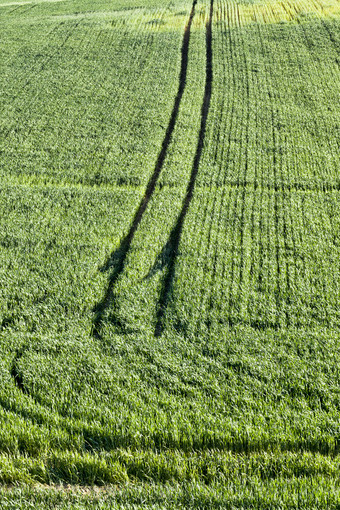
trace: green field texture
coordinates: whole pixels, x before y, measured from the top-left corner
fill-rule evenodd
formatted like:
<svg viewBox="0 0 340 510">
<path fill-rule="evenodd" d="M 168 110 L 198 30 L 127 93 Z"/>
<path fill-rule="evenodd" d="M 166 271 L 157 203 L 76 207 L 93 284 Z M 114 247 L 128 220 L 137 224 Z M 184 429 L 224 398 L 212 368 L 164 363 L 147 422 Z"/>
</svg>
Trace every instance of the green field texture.
<svg viewBox="0 0 340 510">
<path fill-rule="evenodd" d="M 339 166 L 340 122 L 339 96 L 340 3 L 336 0 L 169 0 L 0 1 L 0 504 L 7 508 L 339 508 L 340 394 L 340 183 Z"/>
</svg>

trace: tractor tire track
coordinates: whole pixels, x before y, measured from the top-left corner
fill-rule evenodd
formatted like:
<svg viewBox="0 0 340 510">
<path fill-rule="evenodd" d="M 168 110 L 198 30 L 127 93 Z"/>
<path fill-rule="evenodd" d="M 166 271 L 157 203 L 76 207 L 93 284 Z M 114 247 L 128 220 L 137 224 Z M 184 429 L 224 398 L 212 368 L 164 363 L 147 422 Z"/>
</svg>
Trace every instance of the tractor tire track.
<svg viewBox="0 0 340 510">
<path fill-rule="evenodd" d="M 176 223 L 169 237 L 169 245 L 170 249 L 168 265 L 157 306 L 157 319 L 154 333 L 156 337 L 162 336 L 165 324 L 164 323 L 166 311 L 174 278 L 175 270 L 175 264 L 177 256 L 184 223 L 193 195 L 197 175 L 204 145 L 208 116 L 212 92 L 212 81 L 213 77 L 212 64 L 212 21 L 214 4 L 214 0 L 211 0 L 209 16 L 206 26 L 206 75 L 204 95 L 201 110 L 201 122 L 197 146 L 190 178 L 181 210 Z"/>
<path fill-rule="evenodd" d="M 184 93 L 186 82 L 188 63 L 188 54 L 192 21 L 194 17 L 197 0 L 194 0 L 192 6 L 188 21 L 185 27 L 182 43 L 181 56 L 181 64 L 178 89 L 170 119 L 156 163 L 154 171 L 149 181 L 143 198 L 136 212 L 130 229 L 118 249 L 111 254 L 107 262 L 101 271 L 106 271 L 113 267 L 107 290 L 102 300 L 95 308 L 95 318 L 93 322 L 92 335 L 97 338 L 101 338 L 101 331 L 104 315 L 113 302 L 115 285 L 125 266 L 126 258 L 131 246 L 132 241 L 153 194 L 160 174 L 163 167 L 176 123 L 181 102 Z"/>
<path fill-rule="evenodd" d="M 27 394 L 29 393 L 24 383 L 22 375 L 19 369 L 18 368 L 18 363 L 24 354 L 27 348 L 27 345 L 16 351 L 10 371 L 10 373 L 16 386 L 22 393 Z"/>
</svg>

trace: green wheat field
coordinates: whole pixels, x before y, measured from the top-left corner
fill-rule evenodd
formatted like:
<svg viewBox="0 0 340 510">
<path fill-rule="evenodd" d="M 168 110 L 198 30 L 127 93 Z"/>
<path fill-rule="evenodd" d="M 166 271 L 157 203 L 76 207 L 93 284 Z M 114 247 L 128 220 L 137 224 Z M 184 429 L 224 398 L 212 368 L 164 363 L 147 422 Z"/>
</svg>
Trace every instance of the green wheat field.
<svg viewBox="0 0 340 510">
<path fill-rule="evenodd" d="M 340 1 L 333 0 L 0 0 L 0 509 L 178 509 L 182 508 L 265 509 L 340 509 Z"/>
</svg>

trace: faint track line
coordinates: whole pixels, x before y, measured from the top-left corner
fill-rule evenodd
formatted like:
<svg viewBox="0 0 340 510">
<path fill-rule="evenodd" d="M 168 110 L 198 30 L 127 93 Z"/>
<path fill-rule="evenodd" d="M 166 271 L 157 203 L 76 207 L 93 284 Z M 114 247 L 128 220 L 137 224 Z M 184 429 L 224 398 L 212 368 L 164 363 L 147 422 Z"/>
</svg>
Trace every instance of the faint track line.
<svg viewBox="0 0 340 510">
<path fill-rule="evenodd" d="M 17 100 L 26 87 L 30 85 L 37 75 L 41 73 L 46 67 L 66 44 L 69 39 L 73 34 L 80 22 L 79 20 L 72 28 L 70 32 L 66 36 L 61 43 L 52 54 L 47 57 L 41 65 L 32 76 L 31 78 L 27 78 L 25 82 L 19 89 L 13 97 L 11 103 L 11 105 L 15 104 Z M 2 130 L 3 139 L 8 137 L 12 129 L 12 125 Z M 64 23 L 60 23 L 60 24 L 52 29 L 48 35 L 58 31 L 58 30 L 62 25 Z M 30 103 L 31 106 L 39 95 L 37 94 Z M 48 49 L 49 48 L 48 44 L 44 49 Z"/>
<path fill-rule="evenodd" d="M 284 309 L 286 326 L 290 324 L 289 312 L 287 307 L 290 303 L 291 295 L 291 279 L 289 259 L 289 253 L 288 232 L 286 212 L 285 204 L 287 195 L 283 186 L 280 186 L 280 191 L 282 202 L 280 205 L 282 207 L 277 207 L 278 203 L 278 192 L 275 191 L 276 204 L 276 209 L 282 211 L 282 229 L 284 253 L 283 261 L 284 259 L 285 269 L 285 275 L 283 275 L 285 282 L 285 292 L 282 293 L 281 298 L 281 307 L 284 302 Z M 274 153 L 277 158 L 277 169 L 275 172 L 275 183 L 284 182 L 283 161 L 283 153 L 281 149 L 282 134 L 281 136 L 276 125 L 280 120 L 280 110 L 275 100 L 272 107 L 273 129 Z M 273 94 L 273 90 L 279 90 L 275 86 L 272 78 L 269 78 L 268 83 Z M 279 245 L 277 245 L 277 255 L 279 258 Z M 277 230 L 279 226 L 279 216 L 277 219 Z M 280 150 L 275 151 L 275 146 Z M 271 63 L 275 66 L 275 61 Z M 289 187 L 288 185 L 288 192 L 290 195 Z M 278 171 L 280 171 L 280 176 L 278 175 Z"/>
<path fill-rule="evenodd" d="M 246 182 L 248 174 L 249 157 L 250 123 L 250 87 L 251 75 L 249 71 L 244 37 L 242 37 L 243 58 L 244 62 L 245 92 L 246 98 L 245 102 L 246 114 L 246 130 L 245 150 L 244 175 L 243 182 Z M 239 284 L 239 296 L 238 300 L 242 309 L 242 294 L 244 283 L 245 261 L 245 256 L 244 252 L 246 248 L 244 242 L 246 226 L 245 216 L 246 212 L 246 187 L 242 185 L 242 195 L 241 218 L 240 233 L 241 237 L 240 242 L 240 261 Z"/>
<path fill-rule="evenodd" d="M 93 97 L 99 88 L 105 91 L 107 90 L 106 83 L 109 78 L 102 80 L 101 76 L 97 71 L 96 67 L 94 65 L 93 72 L 91 75 L 92 79 L 92 90 L 91 97 Z M 146 55 L 146 50 L 150 47 L 152 40 L 152 32 L 150 29 L 147 36 L 143 41 L 143 45 L 139 45 L 138 52 L 136 51 L 136 61 L 141 58 L 141 55 Z M 112 147 L 108 146 L 100 162 L 98 170 L 99 174 L 103 170 L 110 154 Z M 115 104 L 118 104 L 122 96 L 125 92 L 125 88 L 122 84 L 118 92 L 115 96 Z M 109 41 L 109 47 L 113 47 L 116 40 L 114 31 L 112 31 L 112 35 Z M 105 34 L 103 30 L 96 36 L 96 41 L 100 39 L 105 43 Z M 137 104 L 140 102 L 142 95 L 143 87 L 140 87 L 139 93 L 135 95 Z M 138 114 L 136 109 L 131 117 L 131 125 L 134 125 Z M 143 66 L 143 71 L 139 75 L 140 78 L 144 77 L 148 70 L 147 66 Z M 126 26 L 124 32 L 122 29 L 121 39 L 124 40 L 125 35 L 129 32 Z M 91 160 L 92 164 L 95 165 L 96 152 L 93 152 Z M 136 33 L 140 33 L 140 28 L 136 29 Z M 92 41 L 90 37 L 88 41 Z M 94 43 L 93 48 L 95 49 Z"/>
<path fill-rule="evenodd" d="M 14 357 L 10 371 L 10 373 L 12 377 L 15 384 L 20 391 L 25 394 L 29 394 L 29 393 L 23 381 L 22 375 L 18 369 L 17 364 L 18 362 L 22 357 L 26 349 L 26 345 L 16 352 Z"/>
<path fill-rule="evenodd" d="M 232 135 L 237 131 L 238 119 L 237 115 L 236 102 L 237 81 L 236 79 L 237 55 L 235 55 L 233 49 L 234 47 L 231 30 L 233 25 L 232 7 L 234 6 L 227 1 L 225 4 L 227 9 L 224 9 L 224 19 L 225 35 L 228 42 L 232 70 L 231 74 L 232 78 L 232 87 L 230 87 L 232 91 L 230 121 L 230 125 L 228 131 L 226 158 L 224 156 L 225 151 L 223 146 L 221 157 L 221 165 L 224 158 L 229 163 L 231 150 Z M 231 224 L 231 218 L 232 188 L 239 187 L 239 180 L 234 182 L 234 186 L 230 186 L 230 180 L 227 185 L 229 188 L 228 206 L 227 210 L 228 224 Z M 222 282 L 231 280 L 226 276 L 227 264 L 224 258 L 221 279 Z M 231 265 L 232 273 L 233 275 L 234 257 L 234 243 L 233 241 L 231 252 Z M 229 297 L 225 299 L 228 303 L 228 314 L 230 314 L 230 303 L 231 283 L 230 281 L 229 293 Z M 219 215 L 220 219 L 222 214 L 224 202 L 221 200 Z M 226 171 L 223 182 L 223 187 L 225 187 L 228 178 L 228 174 Z M 221 299 L 223 302 L 224 294 L 223 283 L 221 283 Z M 234 208 L 234 213 L 233 218 L 235 218 L 235 205 Z M 215 257 L 217 258 L 217 247 L 216 249 Z M 234 222 L 232 227 L 234 230 Z"/>
<path fill-rule="evenodd" d="M 328 23 L 323 19 L 321 19 L 321 23 L 327 33 L 330 40 L 334 46 L 337 52 L 339 53 L 340 47 L 340 41 L 337 40 L 331 30 Z"/>
<path fill-rule="evenodd" d="M 155 328 L 155 336 L 160 337 L 164 329 L 164 320 L 174 276 L 176 260 L 185 218 L 189 208 L 193 195 L 195 184 L 204 144 L 208 116 L 212 91 L 212 81 L 213 77 L 212 64 L 212 23 L 214 0 L 211 0 L 209 17 L 206 26 L 206 75 L 205 88 L 201 112 L 201 123 L 197 147 L 191 173 L 182 208 L 176 223 L 169 237 L 168 243 L 170 248 L 169 258 L 170 258 L 167 269 L 157 306 L 157 320 Z"/>
<path fill-rule="evenodd" d="M 213 194 L 212 207 L 210 207 L 211 203 L 209 199 L 211 194 L 204 194 L 204 201 L 205 205 L 203 215 L 197 208 L 196 219 L 193 224 L 197 225 L 201 217 L 201 225 L 199 241 L 197 244 L 197 253 L 201 254 L 204 249 L 204 235 L 205 227 L 208 232 L 206 243 L 206 248 L 204 252 L 204 271 L 210 276 L 209 263 L 211 259 L 210 253 L 210 249 L 217 248 L 218 243 L 213 240 L 213 227 L 215 223 L 217 203 L 221 199 L 220 194 L 215 191 Z M 211 123 L 212 127 L 212 139 L 216 141 L 213 152 L 214 165 L 218 166 L 217 179 L 218 183 L 222 170 L 222 165 L 218 162 L 220 149 L 220 145 L 223 152 L 223 146 L 220 142 L 222 136 L 223 116 L 223 111 L 224 97 L 219 96 L 216 101 L 219 107 L 214 109 L 214 119 Z M 203 319 L 205 313 L 204 303 L 210 299 L 206 292 L 209 285 L 209 281 L 203 279 L 198 291 L 200 298 L 198 307 L 199 313 L 195 315 Z M 216 256 L 213 259 L 212 273 L 210 281 L 210 289 L 212 285 L 213 276 L 216 271 Z M 209 188 L 213 188 L 213 184 L 216 179 L 215 173 L 211 171 L 210 178 L 210 183 Z M 218 21 L 220 18 L 221 7 L 216 8 L 216 17 Z M 224 49 L 222 44 L 222 55 L 221 62 L 225 66 Z M 223 85 L 222 90 L 225 90 L 226 80 L 225 73 L 223 73 Z M 213 134 L 216 129 L 216 136 Z M 210 208 L 210 215 L 208 212 Z"/>
<path fill-rule="evenodd" d="M 243 143 L 241 122 L 235 123 L 235 131 L 231 131 L 229 141 L 233 140 L 231 135 L 234 133 L 234 141 L 239 142 L 238 151 L 237 166 L 238 170 L 237 177 L 235 174 L 236 190 L 234 201 L 232 231 L 233 238 L 231 252 L 231 273 L 228 279 L 230 283 L 227 301 L 228 301 L 229 326 L 235 322 L 235 313 L 237 313 L 237 308 L 235 308 L 235 298 L 236 291 L 239 299 L 239 286 L 236 282 L 237 267 L 240 267 L 239 277 L 241 277 L 241 270 L 242 260 L 238 264 L 238 245 L 241 248 L 243 230 L 242 218 L 244 211 L 242 213 L 242 208 L 244 201 L 245 192 L 244 185 L 244 179 L 246 168 L 242 173 L 243 158 L 242 141 Z M 243 40 L 237 5 L 232 3 L 232 17 L 234 25 L 235 39 L 237 38 L 237 47 L 243 46 Z M 238 92 L 242 98 L 244 94 L 243 87 L 243 77 L 247 85 L 246 69 L 242 67 L 241 60 L 235 67 L 235 76 L 237 76 L 237 72 L 242 73 L 242 77 L 234 82 L 238 84 Z M 237 236 L 238 232 L 238 222 L 237 222 L 239 203 L 241 204 L 241 222 L 240 228 L 241 234 L 241 239 L 239 244 Z M 241 119 L 243 119 L 247 110 L 247 102 L 245 99 L 242 103 L 242 108 Z M 239 57 L 239 53 L 235 53 L 235 62 Z"/>
<path fill-rule="evenodd" d="M 154 171 L 149 181 L 143 198 L 136 212 L 130 229 L 118 248 L 110 256 L 107 262 L 100 271 L 106 271 L 113 267 L 113 269 L 105 295 L 102 300 L 95 308 L 95 318 L 93 322 L 92 333 L 94 337 L 100 338 L 102 324 L 105 312 L 113 302 L 115 285 L 119 276 L 123 271 L 127 255 L 131 246 L 132 241 L 146 209 L 150 201 L 156 186 L 157 181 L 163 167 L 164 163 L 172 137 L 173 132 L 175 127 L 179 109 L 186 84 L 188 61 L 188 55 L 191 27 L 195 12 L 197 0 L 194 0 L 190 14 L 184 32 L 181 53 L 181 65 L 178 89 L 170 119 L 156 163 Z"/>
<path fill-rule="evenodd" d="M 275 100 L 275 96 L 266 74 L 266 88 L 271 107 L 270 110 L 270 114 L 273 149 L 273 161 L 274 195 L 274 218 L 275 240 L 275 254 L 276 276 L 276 289 L 274 289 L 274 294 L 276 306 L 276 324 L 278 327 L 279 321 L 279 314 L 281 307 L 282 296 L 281 279 L 280 251 L 279 232 L 279 212 L 280 210 L 278 200 L 278 195 L 275 188 L 278 186 L 278 168 L 279 162 L 276 149 L 278 144 L 277 141 L 277 136 L 275 128 L 275 113 L 274 108 Z M 260 22 L 257 25 L 260 43 L 263 55 L 266 55 L 265 46 L 260 27 Z M 268 239 L 270 236 L 268 231 L 268 233 Z"/>
</svg>

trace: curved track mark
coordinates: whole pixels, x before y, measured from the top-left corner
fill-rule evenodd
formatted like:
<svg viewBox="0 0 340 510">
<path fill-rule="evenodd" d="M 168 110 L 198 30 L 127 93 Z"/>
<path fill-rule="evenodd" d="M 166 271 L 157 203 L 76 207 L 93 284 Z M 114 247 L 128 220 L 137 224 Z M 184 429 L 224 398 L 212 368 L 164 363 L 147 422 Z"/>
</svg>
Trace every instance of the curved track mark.
<svg viewBox="0 0 340 510">
<path fill-rule="evenodd" d="M 158 156 L 154 171 L 147 186 L 145 194 L 136 212 L 130 229 L 118 249 L 111 254 L 106 264 L 101 270 L 106 271 L 113 267 L 106 293 L 101 302 L 96 306 L 95 311 L 96 315 L 94 321 L 92 331 L 93 336 L 100 338 L 101 334 L 101 328 L 105 311 L 110 307 L 113 301 L 114 288 L 117 280 L 124 268 L 126 257 L 131 245 L 132 240 L 155 189 L 156 184 L 164 163 L 172 136 L 175 127 L 180 105 L 185 88 L 186 82 L 188 62 L 188 53 L 191 27 L 195 11 L 197 0 L 194 0 L 190 14 L 184 32 L 181 53 L 181 65 L 178 89 L 170 119 L 165 135 L 160 152 Z"/>
<path fill-rule="evenodd" d="M 158 304 L 157 319 L 155 330 L 155 336 L 160 337 L 164 329 L 164 322 L 165 314 L 174 277 L 175 269 L 175 264 L 184 223 L 193 195 L 195 184 L 203 149 L 212 90 L 212 81 L 213 77 L 212 64 L 212 28 L 213 6 L 214 0 L 211 0 L 209 17 L 206 26 L 206 75 L 205 88 L 201 112 L 201 124 L 195 156 L 190 177 L 181 211 L 176 224 L 171 232 L 167 246 L 169 246 L 169 259 L 167 271 L 164 280 Z"/>
<path fill-rule="evenodd" d="M 22 376 L 19 370 L 18 371 L 17 363 L 23 355 L 25 349 L 23 348 L 22 348 L 18 351 L 17 351 L 12 364 L 10 372 L 15 384 L 19 390 L 21 390 L 24 394 L 28 394 L 28 392 L 24 384 Z"/>
</svg>

